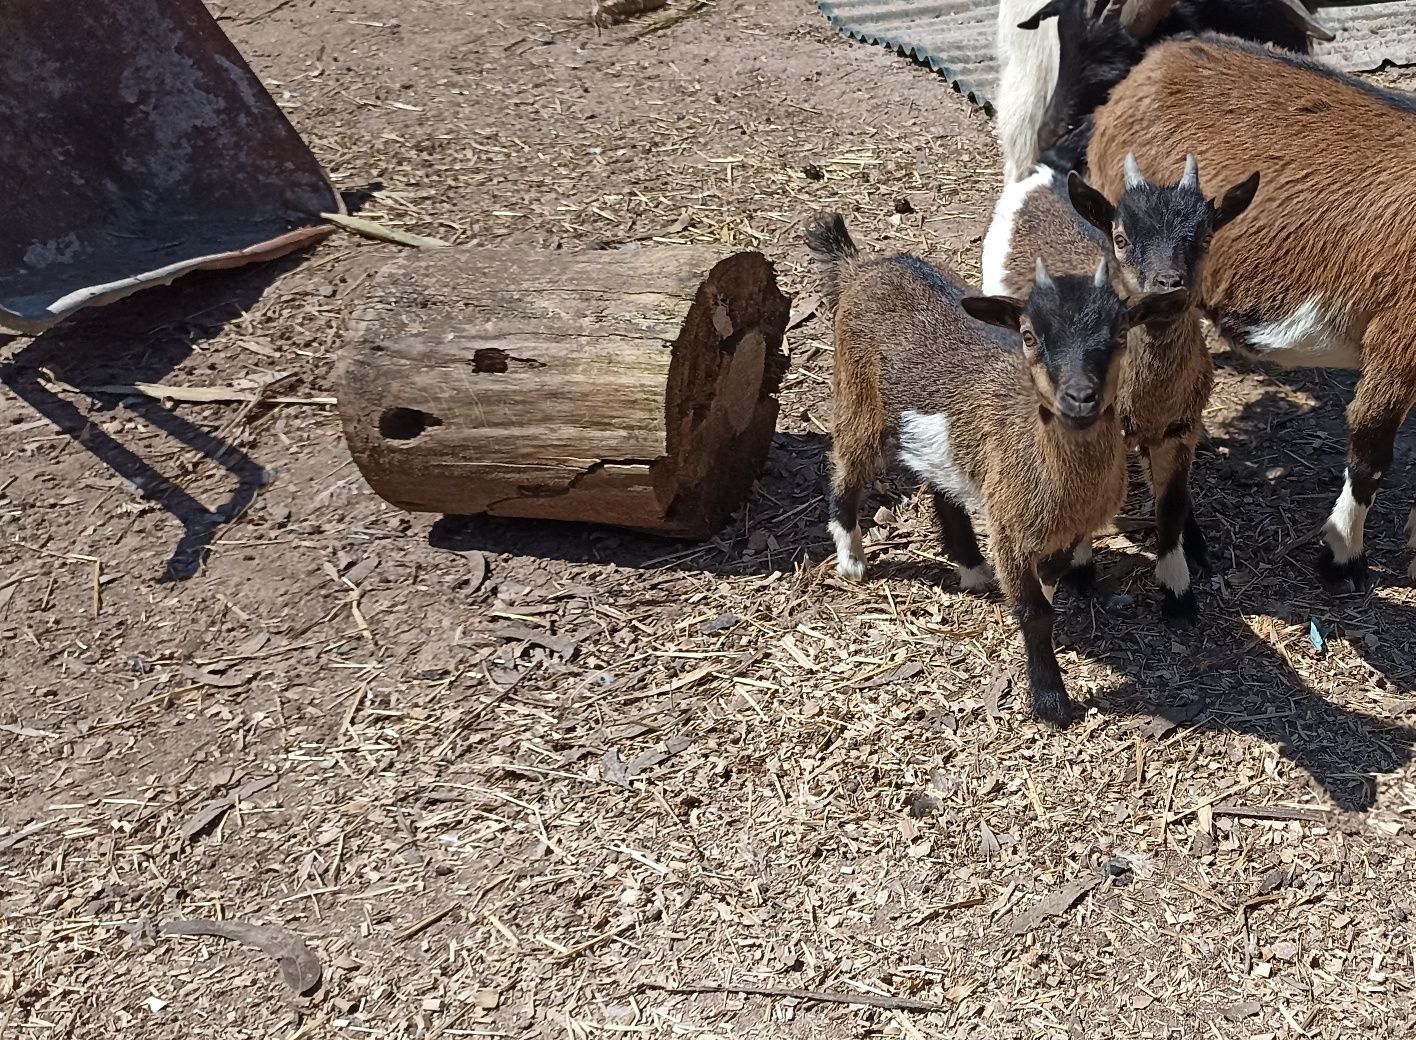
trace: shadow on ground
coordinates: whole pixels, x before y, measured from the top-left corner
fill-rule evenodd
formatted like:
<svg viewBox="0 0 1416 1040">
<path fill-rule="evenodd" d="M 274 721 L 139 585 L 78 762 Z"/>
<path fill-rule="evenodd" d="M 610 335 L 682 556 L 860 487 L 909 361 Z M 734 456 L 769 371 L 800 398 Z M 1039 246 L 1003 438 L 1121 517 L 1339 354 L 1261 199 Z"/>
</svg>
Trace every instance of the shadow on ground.
<svg viewBox="0 0 1416 1040">
<path fill-rule="evenodd" d="M 146 291 L 101 309 L 84 312 L 27 342 L 0 366 L 0 381 L 39 414 L 181 523 L 184 531 L 165 564 L 161 581 L 185 580 L 197 574 L 203 555 L 221 526 L 244 513 L 268 478 L 265 469 L 217 433 L 196 424 L 154 399 L 98 392 L 87 396 L 87 411 L 72 400 L 72 389 L 162 381 L 229 323 L 241 317 L 278 278 L 301 264 L 307 254 L 296 254 L 275 262 L 233 272 L 196 272 L 170 286 Z M 225 501 L 208 506 L 129 445 L 92 422 L 89 414 L 121 410 L 155 428 L 182 447 L 222 467 L 230 477 Z"/>
<path fill-rule="evenodd" d="M 1222 588 L 1204 592 L 1202 623 L 1192 631 L 1171 630 L 1159 621 L 1149 552 L 1102 553 L 1097 559 L 1106 577 L 1095 600 L 1059 602 L 1059 638 L 1085 657 L 1101 661 L 1127 678 L 1123 686 L 1108 693 L 1096 706 L 1108 714 L 1153 717 L 1202 731 L 1237 733 L 1274 744 L 1345 811 L 1372 808 L 1377 777 L 1409 762 L 1416 732 L 1386 719 L 1334 704 L 1312 690 L 1280 649 L 1257 633 L 1249 621 L 1305 625 L 1312 616 L 1331 640 L 1347 636 L 1374 673 L 1405 692 L 1416 686 L 1416 669 L 1402 653 L 1401 640 L 1363 639 L 1373 633 L 1416 633 L 1416 614 L 1402 604 L 1375 597 L 1329 598 L 1302 560 L 1266 558 L 1287 528 L 1263 513 L 1264 487 L 1256 484 L 1245 519 L 1270 531 L 1267 543 L 1259 545 L 1229 517 L 1219 488 L 1258 467 L 1251 442 L 1312 415 L 1277 393 L 1260 397 L 1211 444 L 1200 514 L 1212 540 Z M 472 549 L 633 568 L 669 568 L 723 575 L 763 574 L 826 558 L 833 549 L 826 535 L 823 479 L 826 439 L 818 435 L 778 434 L 759 487 L 741 518 L 709 543 L 695 545 L 576 525 L 447 517 L 435 524 L 428 539 L 434 546 L 455 551 Z M 931 562 L 878 558 L 873 578 L 954 584 L 952 567 Z M 1104 609 L 1101 604 L 1125 586 L 1135 598 L 1122 608 Z M 1340 474 L 1342 444 L 1332 446 Z"/>
</svg>

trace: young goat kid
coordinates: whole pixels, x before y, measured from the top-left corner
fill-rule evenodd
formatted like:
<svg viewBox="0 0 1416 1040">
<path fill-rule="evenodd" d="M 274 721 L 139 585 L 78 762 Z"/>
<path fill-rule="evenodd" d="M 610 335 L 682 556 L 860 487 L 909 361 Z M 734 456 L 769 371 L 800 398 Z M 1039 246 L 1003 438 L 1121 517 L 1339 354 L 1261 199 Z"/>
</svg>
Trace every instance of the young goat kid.
<svg viewBox="0 0 1416 1040">
<path fill-rule="evenodd" d="M 1365 589 L 1370 582 L 1364 549 L 1364 520 L 1393 457 L 1395 436 L 1416 396 L 1416 96 L 1390 91 L 1341 74 L 1310 60 L 1219 37 L 1199 37 L 1155 46 L 1097 114 L 1088 159 L 1098 187 L 1107 192 L 1120 188 L 1122 157 L 1131 150 L 1145 166 L 1163 168 L 1194 152 L 1204 172 L 1222 183 L 1257 168 L 1267 186 L 1263 196 L 1213 246 L 1201 287 L 1205 309 L 1230 344 L 1246 354 L 1288 366 L 1341 367 L 1361 370 L 1356 393 L 1347 413 L 1349 442 L 1345 485 L 1325 526 L 1319 570 L 1329 584 Z M 1407 528 L 1409 546 L 1416 548 L 1415 510 Z"/>
<path fill-rule="evenodd" d="M 1113 403 L 1128 331 L 1132 326 L 1171 317 L 1187 303 L 1183 292 L 1145 295 L 1129 307 L 1118 298 L 1103 262 L 1092 276 L 1050 276 L 1039 259 L 1027 303 L 1006 296 L 968 297 L 960 281 L 913 255 L 861 259 L 841 217 L 836 213 L 817 220 L 805 236 L 813 254 L 825 267 L 825 294 L 836 310 L 831 521 L 840 574 L 859 579 L 865 571 L 858 517 L 865 487 L 878 475 L 891 444 L 903 465 L 931 487 L 945 551 L 958 563 L 964 584 L 976 584 L 988 574 L 966 507 L 986 515 L 994 567 L 1022 629 L 1033 713 L 1059 728 L 1070 720 L 1070 706 L 1052 645 L 1052 592 L 1080 542 L 1114 515 L 1124 496 L 1126 462 Z"/>
<path fill-rule="evenodd" d="M 1005 163 L 1005 184 L 1026 176 L 1041 153 L 1056 146 L 1105 101 L 1113 87 L 1124 79 L 1152 44 L 1181 34 L 1209 31 L 1272 45 L 1291 52 L 1307 53 L 1311 39 L 1332 40 L 1334 35 L 1314 19 L 1298 0 L 1000 0 L 997 28 L 997 52 L 1001 65 L 997 128 Z"/>
<path fill-rule="evenodd" d="M 1214 376 L 1198 306 L 1198 287 L 1212 236 L 1246 209 L 1259 186 L 1257 173 L 1225 193 L 1221 200 L 1207 200 L 1200 189 L 1195 158 L 1189 155 L 1178 183 L 1166 187 L 1147 182 L 1133 155 L 1125 159 L 1125 188 L 1115 206 L 1073 172 L 1065 180 L 1060 172 L 1041 163 L 1029 178 L 1004 188 L 983 247 L 983 292 L 1024 297 L 1032 280 L 1033 258 L 1042 257 L 1053 272 L 1076 274 L 1091 271 L 1102 258 L 1111 259 L 1127 293 L 1184 290 L 1190 305 L 1172 319 L 1131 328 L 1127 361 L 1117 386 L 1116 407 L 1127 446 L 1138 452 L 1155 502 L 1157 534 L 1157 580 L 1163 591 L 1162 610 L 1166 617 L 1194 622 L 1199 610 L 1190 581 L 1191 568 L 1204 569 L 1208 562 L 1204 539 L 1193 513 L 1188 481 Z M 1085 588 L 1092 580 L 1091 543 L 1088 538 L 1078 550 L 1076 582 Z"/>
</svg>

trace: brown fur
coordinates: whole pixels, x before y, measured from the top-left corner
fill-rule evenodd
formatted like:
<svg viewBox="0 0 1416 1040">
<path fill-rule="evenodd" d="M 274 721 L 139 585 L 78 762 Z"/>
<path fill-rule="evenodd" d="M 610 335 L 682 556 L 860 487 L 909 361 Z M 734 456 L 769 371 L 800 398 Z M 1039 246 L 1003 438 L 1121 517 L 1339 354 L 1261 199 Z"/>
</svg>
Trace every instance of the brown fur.
<svg viewBox="0 0 1416 1040">
<path fill-rule="evenodd" d="M 1214 241 L 1202 286 L 1205 307 L 1229 340 L 1244 350 L 1246 329 L 1290 316 L 1314 296 L 1327 313 L 1325 343 L 1353 341 L 1362 375 L 1349 414 L 1349 474 L 1357 503 L 1368 506 L 1391 459 L 1395 431 L 1416 399 L 1416 176 L 1416 99 L 1383 92 L 1306 61 L 1217 37 L 1170 42 L 1153 48 L 1097 114 L 1088 159 L 1096 186 L 1112 195 L 1122 188 L 1124 154 L 1133 150 L 1144 169 L 1174 169 L 1188 152 L 1197 155 L 1202 176 L 1210 185 L 1228 183 L 1257 168 L 1263 184 L 1251 207 Z M 1342 526 L 1335 511 L 1322 564 L 1328 577 L 1362 587 L 1367 583 L 1360 528 L 1342 538 L 1332 533 Z M 1288 364 L 1344 363 L 1343 351 L 1324 356 L 1293 354 L 1273 358 Z"/>
<path fill-rule="evenodd" d="M 1211 38 L 1167 43 L 1153 48 L 1098 113 L 1087 160 L 1095 185 L 1112 198 L 1124 188 L 1123 157 L 1132 150 L 1144 169 L 1175 169 L 1189 152 L 1197 155 L 1203 180 L 1210 185 L 1232 183 L 1257 168 L 1264 186 L 1249 208 L 1212 247 L 1204 285 L 1205 303 L 1213 309 L 1278 317 L 1291 313 L 1316 291 L 1352 308 L 1354 321 L 1394 310 L 1416 316 L 1416 180 L 1410 175 L 1416 150 L 1416 113 L 1402 111 L 1336 76 L 1323 75 L 1273 52 Z M 1416 352 L 1407 352 L 1415 369 Z"/>
</svg>

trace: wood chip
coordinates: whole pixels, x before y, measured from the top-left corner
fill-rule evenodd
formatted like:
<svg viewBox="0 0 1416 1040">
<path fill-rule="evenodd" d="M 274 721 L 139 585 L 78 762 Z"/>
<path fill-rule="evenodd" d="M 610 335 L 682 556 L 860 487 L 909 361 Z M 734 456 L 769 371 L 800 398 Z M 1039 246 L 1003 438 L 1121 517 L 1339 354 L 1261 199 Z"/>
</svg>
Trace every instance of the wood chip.
<svg viewBox="0 0 1416 1040">
<path fill-rule="evenodd" d="M 416 234 L 389 227 L 369 219 L 343 214 L 325 213 L 320 216 L 330 223 L 352 233 L 375 240 L 417 248 L 428 247 L 446 247 L 452 244 L 444 240 Z"/>
</svg>

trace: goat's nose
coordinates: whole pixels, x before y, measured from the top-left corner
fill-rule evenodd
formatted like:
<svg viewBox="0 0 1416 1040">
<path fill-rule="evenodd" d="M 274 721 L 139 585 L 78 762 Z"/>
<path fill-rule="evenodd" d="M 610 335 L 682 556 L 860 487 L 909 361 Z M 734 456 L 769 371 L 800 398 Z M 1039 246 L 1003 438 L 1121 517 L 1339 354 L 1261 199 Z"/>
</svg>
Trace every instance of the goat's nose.
<svg viewBox="0 0 1416 1040">
<path fill-rule="evenodd" d="M 1068 406 L 1069 410 L 1079 412 L 1093 409 L 1097 404 L 1098 398 L 1096 388 L 1088 386 L 1080 388 L 1069 387 L 1063 390 L 1061 395 L 1063 403 Z"/>
<path fill-rule="evenodd" d="M 1177 271 L 1168 271 L 1157 276 L 1155 280 L 1157 291 L 1170 291 L 1185 288 L 1185 280 L 1182 274 Z"/>
</svg>

